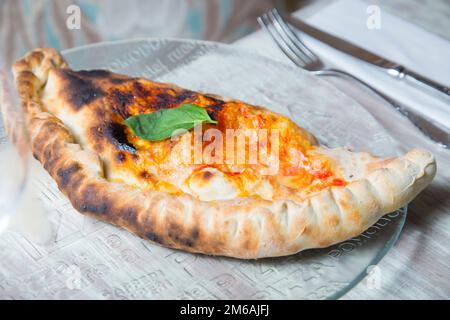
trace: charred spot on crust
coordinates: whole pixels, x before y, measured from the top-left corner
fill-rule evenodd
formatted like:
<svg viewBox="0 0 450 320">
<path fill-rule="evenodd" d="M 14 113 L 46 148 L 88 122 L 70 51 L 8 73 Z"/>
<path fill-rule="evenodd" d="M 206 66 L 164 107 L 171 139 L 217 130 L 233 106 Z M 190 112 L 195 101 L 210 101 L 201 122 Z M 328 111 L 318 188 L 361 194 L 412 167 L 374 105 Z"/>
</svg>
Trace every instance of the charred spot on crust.
<svg viewBox="0 0 450 320">
<path fill-rule="evenodd" d="M 74 107 L 78 110 L 84 106 L 84 105 L 88 104 L 105 95 L 104 91 L 93 84 L 92 80 L 88 78 L 81 76 L 81 74 L 70 70 L 64 70 L 63 77 L 67 80 L 67 85 L 64 90 L 64 91 L 68 92 L 69 98 Z"/>
<path fill-rule="evenodd" d="M 218 98 L 214 97 L 210 95 L 205 94 L 204 97 L 213 102 L 214 105 L 222 105 L 226 102 Z"/>
<path fill-rule="evenodd" d="M 124 77 L 120 75 L 115 74 L 108 70 L 100 69 L 94 69 L 92 70 L 83 70 L 75 71 L 81 76 L 87 78 L 93 79 L 97 79 L 108 78 L 111 83 L 116 84 L 121 84 L 132 79 L 134 78 L 132 78 Z"/>
<path fill-rule="evenodd" d="M 99 89 L 92 86 L 87 86 L 81 89 L 80 89 L 78 94 L 72 95 L 71 100 L 74 105 L 79 109 L 83 106 L 92 102 L 105 94 Z"/>
<path fill-rule="evenodd" d="M 33 144 L 33 149 L 36 150 L 42 150 L 44 157 L 39 160 L 43 161 L 43 163 L 44 169 L 51 173 L 52 173 L 59 168 L 56 166 L 58 159 L 58 157 L 53 156 L 53 146 L 50 144 L 46 144 L 42 141 L 46 141 L 44 140 L 39 139 L 38 135 L 38 139 L 35 140 Z M 48 157 L 46 156 L 49 155 Z"/>
<path fill-rule="evenodd" d="M 109 81 L 111 81 L 111 83 L 116 84 L 121 84 L 127 81 L 131 80 L 132 79 L 122 78 L 113 78 Z"/>
<path fill-rule="evenodd" d="M 146 170 L 144 170 L 139 173 L 139 174 L 141 178 L 145 179 L 149 179 L 151 178 L 151 174 Z"/>
<path fill-rule="evenodd" d="M 147 239 L 156 243 L 163 244 L 163 241 L 161 237 L 155 233 L 153 232 L 148 232 L 146 235 Z"/>
<path fill-rule="evenodd" d="M 127 107 L 133 102 L 134 96 L 131 92 L 125 91 L 123 92 L 117 89 L 114 89 L 111 94 L 112 106 L 112 108 L 113 112 L 119 115 L 125 119 L 129 117 L 131 115 L 128 113 L 128 109 Z"/>
<path fill-rule="evenodd" d="M 193 240 L 197 240 L 199 237 L 199 233 L 200 233 L 198 228 L 196 227 L 192 229 L 191 233 L 191 237 Z"/>
<path fill-rule="evenodd" d="M 125 131 L 126 127 L 119 123 L 112 122 L 105 125 L 105 131 L 104 129 L 105 138 L 117 148 L 120 150 L 126 151 L 131 153 L 135 153 L 137 151 L 135 147 L 128 141 Z"/>
<path fill-rule="evenodd" d="M 168 234 L 169 238 L 174 241 L 174 242 L 183 246 L 190 247 L 194 246 L 195 242 L 198 240 L 199 236 L 199 232 L 198 228 L 194 228 L 190 233 L 188 236 L 183 236 L 181 227 L 175 223 L 171 223 L 170 225 L 169 223 Z"/>
<path fill-rule="evenodd" d="M 93 214 L 103 214 L 107 213 L 108 209 L 108 204 L 106 203 L 91 203 L 85 202 L 79 206 L 79 210 L 82 212 L 89 212 Z"/>
<path fill-rule="evenodd" d="M 120 152 L 116 154 L 116 158 L 117 162 L 122 163 L 126 161 L 126 154 L 122 152 Z"/>
<path fill-rule="evenodd" d="M 156 97 L 156 103 L 154 107 L 158 110 L 163 109 L 167 109 L 180 104 L 193 97 L 197 95 L 194 91 L 184 90 L 174 95 L 172 95 L 167 92 L 162 92 L 157 94 Z"/>
<path fill-rule="evenodd" d="M 194 245 L 194 241 L 193 240 L 188 238 L 183 238 L 185 239 L 180 239 L 179 242 L 183 245 L 188 247 L 192 247 Z"/>
<path fill-rule="evenodd" d="M 207 110 L 208 115 L 210 116 L 212 120 L 217 121 L 218 121 L 218 116 L 219 112 L 223 109 L 223 105 L 214 105 L 206 108 Z"/>
<path fill-rule="evenodd" d="M 121 215 L 124 220 L 133 225 L 134 224 L 136 223 L 137 214 L 137 210 L 136 209 L 132 207 L 129 207 L 122 210 Z"/>
<path fill-rule="evenodd" d="M 218 115 L 220 111 L 224 108 L 225 102 L 221 100 L 208 96 L 204 96 L 206 97 L 214 102 L 215 103 L 211 105 L 206 107 L 206 109 L 208 113 L 211 118 L 212 119 L 216 121 L 218 120 Z"/>
<path fill-rule="evenodd" d="M 85 177 L 84 175 L 77 175 L 71 179 L 70 182 L 70 190 L 74 191 L 79 189 Z"/>
<path fill-rule="evenodd" d="M 81 200 L 75 203 L 75 207 L 82 213 L 88 212 L 95 215 L 103 215 L 109 212 L 110 206 L 110 202 L 106 200 L 99 198 L 98 196 L 100 189 L 94 184 L 88 184 L 84 189 L 82 193 Z"/>
<path fill-rule="evenodd" d="M 67 187 L 67 186 L 73 175 L 75 173 L 81 170 L 81 166 L 77 163 L 74 163 L 68 167 L 58 169 L 57 172 L 58 178 L 59 176 L 61 180 L 60 183 L 60 187 L 63 188 Z"/>
<path fill-rule="evenodd" d="M 149 91 L 145 89 L 143 85 L 138 81 L 134 81 L 132 84 L 132 90 L 134 94 L 135 95 L 139 97 L 145 98 L 149 93 Z"/>
<path fill-rule="evenodd" d="M 129 117 L 128 111 L 128 107 L 134 103 L 136 103 L 140 110 L 157 110 L 173 108 L 184 102 L 192 102 L 198 94 L 195 92 L 188 90 L 176 90 L 169 87 L 147 86 L 146 83 L 142 83 L 138 80 L 134 79 L 131 83 L 124 85 L 123 88 L 117 88 L 111 91 L 109 96 L 115 112 L 125 118 Z"/>
<path fill-rule="evenodd" d="M 80 76 L 90 78 L 101 78 L 110 77 L 112 73 L 110 71 L 102 69 L 95 69 L 91 70 L 82 70 L 76 71 Z"/>
</svg>

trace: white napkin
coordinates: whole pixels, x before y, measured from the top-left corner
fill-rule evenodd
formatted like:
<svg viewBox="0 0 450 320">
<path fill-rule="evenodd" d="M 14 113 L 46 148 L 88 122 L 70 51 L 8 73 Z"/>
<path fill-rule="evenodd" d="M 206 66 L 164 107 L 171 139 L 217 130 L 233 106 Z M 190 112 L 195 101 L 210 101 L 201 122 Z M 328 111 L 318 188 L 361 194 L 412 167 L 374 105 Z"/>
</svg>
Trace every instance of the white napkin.
<svg viewBox="0 0 450 320">
<path fill-rule="evenodd" d="M 430 33 L 406 21 L 392 15 L 381 9 L 381 29 L 369 29 L 366 24 L 369 16 L 367 9 L 369 4 L 356 0 L 338 0 L 305 20 L 310 24 L 322 30 L 333 34 L 400 64 L 424 76 L 450 86 L 450 43 L 439 36 Z M 347 71 L 395 99 L 409 108 L 413 109 L 426 115 L 450 128 L 450 100 L 429 90 L 423 91 L 405 81 L 399 81 L 370 65 L 360 61 L 327 46 L 305 35 L 304 41 L 316 54 L 340 69 Z M 300 11 L 293 15 L 300 16 Z"/>
</svg>

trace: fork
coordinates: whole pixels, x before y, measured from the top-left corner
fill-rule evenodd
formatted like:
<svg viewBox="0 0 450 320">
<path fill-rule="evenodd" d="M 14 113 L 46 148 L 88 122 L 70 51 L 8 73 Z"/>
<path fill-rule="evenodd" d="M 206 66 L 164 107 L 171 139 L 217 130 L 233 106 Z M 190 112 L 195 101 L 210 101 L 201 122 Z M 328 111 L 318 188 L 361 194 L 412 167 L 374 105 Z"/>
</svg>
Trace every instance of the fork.
<svg viewBox="0 0 450 320">
<path fill-rule="evenodd" d="M 441 146 L 446 148 L 450 148 L 450 133 L 447 128 L 443 128 L 440 124 L 422 115 L 418 114 L 406 109 L 394 100 L 377 90 L 362 80 L 342 70 L 331 68 L 327 68 L 320 58 L 312 51 L 308 48 L 294 30 L 292 26 L 286 22 L 277 9 L 273 9 L 257 18 L 258 23 L 266 30 L 284 54 L 297 66 L 319 76 L 340 76 L 352 80 L 382 99 L 396 109 L 405 116 L 419 129 L 429 138 L 436 142 Z"/>
</svg>

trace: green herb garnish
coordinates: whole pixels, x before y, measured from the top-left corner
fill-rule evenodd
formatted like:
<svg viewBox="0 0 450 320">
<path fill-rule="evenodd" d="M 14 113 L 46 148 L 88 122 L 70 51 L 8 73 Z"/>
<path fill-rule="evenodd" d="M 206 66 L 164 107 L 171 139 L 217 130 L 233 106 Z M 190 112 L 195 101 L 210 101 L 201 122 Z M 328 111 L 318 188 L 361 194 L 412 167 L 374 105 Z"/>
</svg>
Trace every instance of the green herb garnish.
<svg viewBox="0 0 450 320">
<path fill-rule="evenodd" d="M 177 130 L 184 129 L 188 130 L 201 123 L 217 123 L 217 121 L 211 119 L 209 115 L 204 108 L 191 104 L 184 104 L 179 107 L 170 109 L 163 109 L 147 114 L 141 114 L 127 118 L 124 123 L 133 130 L 134 134 L 143 139 L 155 141 L 163 140 L 171 137 Z"/>
</svg>

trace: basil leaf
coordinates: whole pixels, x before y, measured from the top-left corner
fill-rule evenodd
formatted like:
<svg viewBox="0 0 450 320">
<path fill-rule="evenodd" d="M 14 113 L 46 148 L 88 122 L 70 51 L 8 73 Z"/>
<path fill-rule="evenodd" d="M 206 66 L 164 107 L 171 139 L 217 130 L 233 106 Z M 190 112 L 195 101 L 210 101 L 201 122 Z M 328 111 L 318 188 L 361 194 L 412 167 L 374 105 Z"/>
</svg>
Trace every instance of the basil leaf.
<svg viewBox="0 0 450 320">
<path fill-rule="evenodd" d="M 133 133 L 142 139 L 156 141 L 163 140 L 171 137 L 176 130 L 183 129 L 189 130 L 193 128 L 194 126 L 203 122 L 208 123 L 217 123 L 217 121 L 212 120 L 204 108 L 191 104 L 184 104 L 179 107 L 170 109 L 159 110 L 148 114 L 142 114 L 130 117 L 125 120 L 124 123 L 133 130 Z"/>
</svg>

